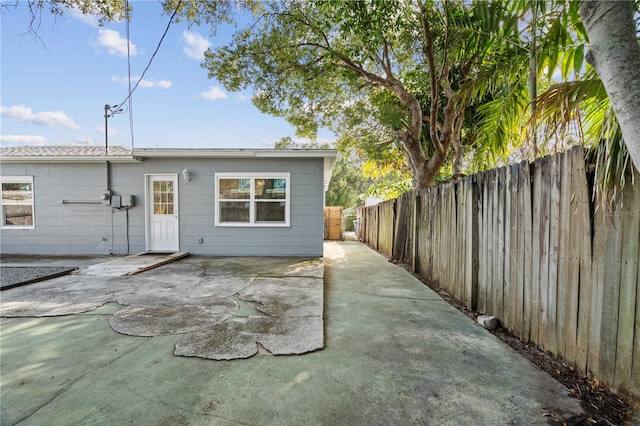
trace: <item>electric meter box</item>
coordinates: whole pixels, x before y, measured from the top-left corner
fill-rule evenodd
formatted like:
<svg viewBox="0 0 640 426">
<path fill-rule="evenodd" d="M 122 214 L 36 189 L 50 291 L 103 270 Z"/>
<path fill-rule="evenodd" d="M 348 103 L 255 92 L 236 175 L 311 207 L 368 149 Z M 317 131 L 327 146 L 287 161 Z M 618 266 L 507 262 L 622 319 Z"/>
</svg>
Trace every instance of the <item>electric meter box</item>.
<svg viewBox="0 0 640 426">
<path fill-rule="evenodd" d="M 131 207 L 135 205 L 135 196 L 131 195 L 122 195 L 121 198 L 121 207 Z"/>
<path fill-rule="evenodd" d="M 121 196 L 119 195 L 112 195 L 110 199 L 110 206 L 113 208 L 121 208 Z"/>
</svg>

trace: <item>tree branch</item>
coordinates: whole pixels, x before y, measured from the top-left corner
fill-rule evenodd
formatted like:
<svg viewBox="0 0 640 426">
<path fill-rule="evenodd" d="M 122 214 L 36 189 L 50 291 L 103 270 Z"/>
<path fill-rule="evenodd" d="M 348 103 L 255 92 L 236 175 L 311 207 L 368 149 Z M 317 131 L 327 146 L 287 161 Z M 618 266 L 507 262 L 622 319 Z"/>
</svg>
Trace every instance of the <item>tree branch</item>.
<svg viewBox="0 0 640 426">
<path fill-rule="evenodd" d="M 427 61 L 430 78 L 430 91 L 431 95 L 430 118 L 430 135 L 432 143 L 437 151 L 442 152 L 444 148 L 442 144 L 437 130 L 439 98 L 439 86 L 436 71 L 436 67 L 433 55 L 433 40 L 428 19 L 426 8 L 422 0 L 418 0 L 418 4 L 420 9 L 420 18 L 423 30 L 423 53 Z"/>
</svg>

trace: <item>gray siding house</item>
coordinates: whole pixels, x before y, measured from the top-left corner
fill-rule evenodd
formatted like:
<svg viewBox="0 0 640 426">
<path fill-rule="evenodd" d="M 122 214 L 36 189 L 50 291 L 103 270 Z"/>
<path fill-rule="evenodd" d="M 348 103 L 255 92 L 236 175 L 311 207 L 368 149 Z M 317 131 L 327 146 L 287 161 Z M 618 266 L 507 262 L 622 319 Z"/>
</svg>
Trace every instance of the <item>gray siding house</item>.
<svg viewBox="0 0 640 426">
<path fill-rule="evenodd" d="M 0 231 L 0 254 L 98 255 L 107 254 L 121 255 L 145 252 L 188 252 L 198 255 L 231 256 L 323 256 L 323 217 L 324 197 L 338 153 L 334 150 L 214 149 L 136 149 L 132 151 L 119 147 L 48 146 L 32 147 L 0 148 L 0 172 L 2 213 Z"/>
</svg>

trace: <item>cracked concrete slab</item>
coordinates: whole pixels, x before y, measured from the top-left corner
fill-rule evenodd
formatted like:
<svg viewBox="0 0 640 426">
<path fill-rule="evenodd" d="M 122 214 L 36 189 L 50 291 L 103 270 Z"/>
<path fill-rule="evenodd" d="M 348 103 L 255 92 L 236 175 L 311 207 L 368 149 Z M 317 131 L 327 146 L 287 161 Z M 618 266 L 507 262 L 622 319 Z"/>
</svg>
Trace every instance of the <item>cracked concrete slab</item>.
<svg viewBox="0 0 640 426">
<path fill-rule="evenodd" d="M 315 350 L 322 348 L 323 300 L 323 259 L 277 258 L 236 258 L 228 262 L 224 258 L 190 258 L 186 266 L 178 262 L 135 276 L 98 276 L 95 269 L 89 274 L 62 277 L 2 292 L 1 317 L 41 317 L 70 315 L 91 311 L 110 302 L 114 302 L 122 306 L 109 318 L 109 325 L 116 331 L 125 335 L 147 337 L 167 335 L 197 334 L 207 342 L 184 337 L 180 342 L 180 351 L 193 356 L 215 359 L 209 353 L 225 353 L 223 359 L 247 358 L 246 343 L 255 348 L 259 340 L 269 343 L 269 351 L 274 354 L 289 354 Z M 251 320 L 219 325 L 240 312 L 241 304 L 254 303 L 256 311 L 270 316 L 260 321 Z M 229 349 L 229 330 L 242 335 L 244 340 L 235 354 Z M 309 335 L 302 345 L 290 341 L 301 337 L 296 327 Z M 278 339 L 271 339 L 263 333 L 266 328 L 278 333 Z M 297 324 L 290 317 L 303 317 Z M 276 277 L 276 268 L 280 268 L 280 276 Z M 256 339 L 251 343 L 244 342 L 250 338 Z M 207 347 L 206 351 L 199 349 L 203 344 Z M 198 346 L 190 349 L 189 344 Z M 183 354 L 176 350 L 176 355 Z"/>
<path fill-rule="evenodd" d="M 139 425 L 280 425 L 482 424 L 546 425 L 550 421 L 570 424 L 581 418 L 580 406 L 564 387 L 443 300 L 404 269 L 390 263 L 380 255 L 359 243 L 333 242 L 325 244 L 326 347 L 300 356 L 268 356 L 270 341 L 244 345 L 247 354 L 257 351 L 258 355 L 242 360 L 208 362 L 200 358 L 172 356 L 172 349 L 182 338 L 203 336 L 206 329 L 174 335 L 135 338 L 114 332 L 107 323 L 113 314 L 124 307 L 111 302 L 88 313 L 49 318 L 4 318 L 0 319 L 2 356 L 0 423 L 4 425 L 134 424 Z M 233 316 L 213 327 L 247 325 L 244 330 L 229 334 L 229 343 L 236 344 L 244 331 L 254 342 L 273 317 L 257 310 L 264 305 L 239 299 L 240 291 L 229 297 L 240 306 Z M 191 261 L 170 265 L 171 274 L 197 276 L 189 285 L 198 297 L 210 291 L 197 286 L 208 279 L 240 275 L 228 274 L 214 266 Z M 147 279 L 167 288 L 175 283 L 161 281 L 168 269 L 141 274 L 136 281 L 105 281 L 104 286 L 125 298 L 147 290 Z M 288 322 L 305 317 L 283 316 L 285 330 Z M 208 351 L 203 339 L 195 350 Z M 259 275 L 263 278 L 279 278 L 274 275 Z M 221 354 L 221 346 L 211 350 Z M 260 271 L 270 271 L 267 264 Z"/>
<path fill-rule="evenodd" d="M 103 369 L 107 369 L 114 362 L 130 353 L 145 343 L 146 339 L 136 339 L 113 332 L 104 333 L 107 318 L 118 306 L 113 304 L 104 306 L 89 313 L 75 316 L 68 315 L 51 318 L 1 318 L 2 334 L 2 372 L 1 379 L 2 399 L 0 424 L 7 425 L 23 422 L 37 424 L 31 417 L 43 410 L 61 395 L 73 388 L 80 381 Z M 65 423 L 52 418 L 42 423 L 51 425 Z M 90 342 L 98 343 L 101 347 L 99 351 L 94 351 L 94 344 Z"/>
<path fill-rule="evenodd" d="M 242 290 L 239 295 L 242 300 L 258 303 L 257 309 L 261 312 L 275 316 L 322 316 L 323 308 L 323 287 L 318 285 L 318 279 L 302 277 L 293 280 L 289 278 L 263 278 L 259 277 L 249 286 Z"/>
<path fill-rule="evenodd" d="M 301 277 L 322 278 L 324 275 L 324 264 L 321 260 L 317 259 L 277 257 L 269 258 L 270 262 L 260 262 L 261 258 L 249 258 L 237 257 L 221 258 L 209 258 L 205 264 L 201 264 L 202 272 L 203 276 L 236 276 L 238 277 L 251 275 L 265 277 Z M 184 258 L 180 263 L 178 271 L 184 270 L 188 271 L 193 262 L 199 262 L 197 257 Z M 247 269 L 248 263 L 251 263 L 251 268 Z"/>
<path fill-rule="evenodd" d="M 109 283 L 109 280 L 97 280 L 93 278 L 76 276 L 65 276 L 21 287 L 13 288 L 2 292 L 2 304 L 0 304 L 0 317 L 35 317 L 56 316 L 76 314 L 92 310 L 110 301 L 116 301 L 115 293 L 119 291 L 120 283 Z"/>
<path fill-rule="evenodd" d="M 257 354 L 262 347 L 269 353 L 275 355 L 291 355 L 307 353 L 323 347 L 323 323 L 320 316 L 304 317 L 289 317 L 257 316 L 216 324 L 210 329 L 203 329 L 186 335 L 177 342 L 175 348 L 175 355 L 194 356 L 217 360 L 226 360 L 240 358 L 247 358 Z"/>
<path fill-rule="evenodd" d="M 110 318 L 109 323 L 114 330 L 120 333 L 135 336 L 149 337 L 153 336 L 183 334 L 205 328 L 209 328 L 231 317 L 238 308 L 237 302 L 228 297 L 217 297 L 213 296 L 192 304 L 177 303 L 173 300 L 157 298 L 155 300 L 147 299 L 139 305 L 127 306 L 119 310 Z M 215 340 L 215 335 L 210 338 Z"/>
</svg>

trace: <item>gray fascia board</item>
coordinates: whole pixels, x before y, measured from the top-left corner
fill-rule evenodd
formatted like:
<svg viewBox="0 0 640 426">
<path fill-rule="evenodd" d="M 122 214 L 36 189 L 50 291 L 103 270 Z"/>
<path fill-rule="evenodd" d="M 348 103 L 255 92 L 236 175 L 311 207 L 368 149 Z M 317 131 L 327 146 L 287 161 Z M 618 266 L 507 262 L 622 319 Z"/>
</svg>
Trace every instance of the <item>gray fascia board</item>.
<svg viewBox="0 0 640 426">
<path fill-rule="evenodd" d="M 337 150 L 286 150 L 264 149 L 219 149 L 215 150 L 205 149 L 149 149 L 144 148 L 134 150 L 133 156 L 4 156 L 0 157 L 0 162 L 7 164 L 36 163 L 103 163 L 108 161 L 112 163 L 135 163 L 144 161 L 144 158 L 245 158 L 249 157 L 260 158 L 323 158 L 335 159 L 337 155 Z"/>
<path fill-rule="evenodd" d="M 161 158 L 165 157 L 178 158 L 244 158 L 248 157 L 263 158 L 316 158 L 337 157 L 337 150 L 299 150 L 249 149 L 151 149 L 145 149 L 143 148 L 134 150 L 134 156 L 153 158 Z"/>
</svg>

